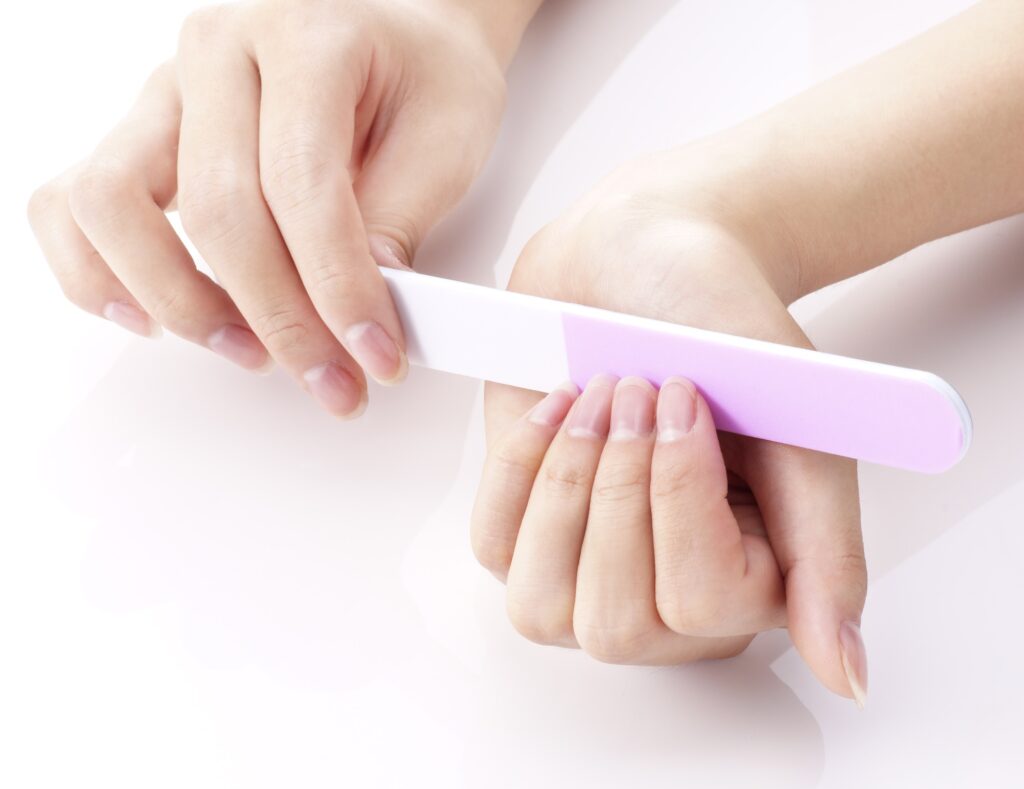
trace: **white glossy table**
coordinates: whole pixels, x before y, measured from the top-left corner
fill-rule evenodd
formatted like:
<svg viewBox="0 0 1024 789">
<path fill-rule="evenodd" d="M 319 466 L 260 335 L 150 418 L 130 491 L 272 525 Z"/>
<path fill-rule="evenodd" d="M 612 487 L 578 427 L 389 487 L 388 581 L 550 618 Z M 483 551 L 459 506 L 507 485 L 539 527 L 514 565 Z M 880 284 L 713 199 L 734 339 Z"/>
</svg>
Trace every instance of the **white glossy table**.
<svg viewBox="0 0 1024 789">
<path fill-rule="evenodd" d="M 1008 221 L 930 245 L 880 270 L 807 299 L 794 312 L 823 349 L 936 371 L 958 387 L 973 411 L 977 438 L 969 457 L 949 475 L 930 477 L 863 466 L 864 521 L 872 584 L 863 624 L 872 673 L 865 711 L 820 689 L 780 631 L 763 635 L 738 659 L 675 669 L 603 666 L 576 652 L 539 648 L 520 639 L 504 618 L 502 588 L 473 563 L 466 524 L 483 452 L 479 384 L 418 370 L 400 390 L 375 390 L 365 419 L 344 425 L 323 414 L 281 373 L 254 378 L 171 336 L 152 344 L 78 312 L 62 300 L 21 217 L 32 186 L 82 154 L 126 107 L 155 58 L 170 52 L 187 3 L 95 2 L 19 4 L 0 31 L 3 90 L 4 349 L 0 525 L 0 785 L 10 787 L 646 786 L 1022 786 L 1022 649 L 1024 458 L 1024 219 Z M 551 0 L 531 30 L 512 72 L 507 124 L 489 167 L 464 204 L 422 250 L 424 270 L 488 284 L 502 284 L 525 239 L 599 176 L 635 152 L 677 143 L 732 123 L 967 6 L 964 0 L 717 2 Z"/>
</svg>

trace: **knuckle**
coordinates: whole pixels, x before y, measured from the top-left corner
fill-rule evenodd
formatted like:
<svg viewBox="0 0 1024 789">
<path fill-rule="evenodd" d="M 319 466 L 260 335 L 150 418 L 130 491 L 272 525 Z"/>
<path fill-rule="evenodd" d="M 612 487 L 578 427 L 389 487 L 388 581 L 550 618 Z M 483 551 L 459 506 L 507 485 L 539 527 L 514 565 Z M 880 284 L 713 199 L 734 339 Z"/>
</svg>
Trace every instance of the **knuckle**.
<svg viewBox="0 0 1024 789">
<path fill-rule="evenodd" d="M 526 488 L 532 483 L 536 473 L 536 466 L 529 458 L 525 456 L 514 436 L 506 436 L 495 445 L 490 455 L 490 461 L 494 476 L 499 479 L 504 487 L 521 489 Z"/>
<path fill-rule="evenodd" d="M 30 220 L 34 225 L 50 215 L 59 204 L 61 199 L 65 199 L 65 192 L 52 181 L 37 188 L 30 197 L 27 206 L 27 213 Z"/>
<path fill-rule="evenodd" d="M 224 32 L 231 10 L 230 6 L 224 4 L 201 7 L 193 11 L 186 16 L 181 27 L 179 37 L 181 42 L 188 45 L 199 46 L 210 43 L 218 39 Z"/>
<path fill-rule="evenodd" d="M 650 491 L 652 499 L 661 500 L 677 500 L 682 499 L 696 487 L 699 468 L 698 462 L 688 454 L 684 457 L 677 457 L 668 462 L 657 463 L 653 467 L 650 484 Z"/>
<path fill-rule="evenodd" d="M 711 633 L 721 621 L 722 600 L 720 596 L 712 593 L 696 584 L 673 582 L 665 582 L 659 577 L 657 584 L 655 604 L 660 618 L 669 629 L 677 633 L 688 635 L 701 635 Z"/>
<path fill-rule="evenodd" d="M 185 178 L 180 188 L 178 209 L 184 229 L 197 243 L 214 244 L 232 237 L 245 225 L 252 194 L 238 168 L 230 162 L 214 165 L 208 165 Z"/>
<path fill-rule="evenodd" d="M 500 535 L 489 521 L 481 520 L 480 516 L 476 516 L 471 531 L 471 548 L 476 559 L 479 564 L 493 574 L 501 578 L 507 577 L 508 572 L 514 551 L 514 543 Z"/>
<path fill-rule="evenodd" d="M 115 221 L 125 209 L 130 189 L 131 177 L 127 169 L 122 165 L 107 161 L 93 161 L 82 168 L 71 181 L 68 191 L 68 204 L 73 215 L 80 224 L 92 225 L 100 221 Z"/>
<path fill-rule="evenodd" d="M 632 615 L 616 622 L 601 622 L 585 617 L 577 617 L 575 624 L 575 636 L 582 650 L 599 662 L 623 665 L 641 663 L 647 651 L 652 631 L 652 624 L 644 616 Z"/>
<path fill-rule="evenodd" d="M 643 465 L 638 463 L 617 463 L 606 465 L 599 470 L 593 486 L 592 498 L 596 503 L 612 504 L 634 500 L 639 496 L 646 498 L 649 492 L 649 479 L 647 471 Z"/>
<path fill-rule="evenodd" d="M 515 630 L 522 636 L 532 642 L 543 645 L 559 645 L 568 643 L 573 637 L 573 632 L 571 611 L 563 611 L 559 605 L 551 600 L 540 597 L 531 591 L 510 587 L 507 594 L 506 609 L 508 617 Z"/>
<path fill-rule="evenodd" d="M 589 487 L 591 483 L 591 473 L 584 463 L 564 458 L 546 459 L 541 468 L 540 481 L 549 492 L 559 497 L 569 498 L 589 492 Z"/>
<path fill-rule="evenodd" d="M 265 166 L 261 167 L 261 184 L 264 195 L 273 210 L 291 212 L 313 204 L 321 197 L 325 189 L 332 184 L 340 172 L 336 158 L 318 142 L 314 140 L 312 132 L 308 130 L 290 131 L 283 139 L 272 146 Z"/>
<path fill-rule="evenodd" d="M 339 260 L 336 254 L 332 256 L 327 250 L 313 252 L 314 262 L 307 266 L 303 272 L 303 278 L 311 292 L 334 296 L 353 292 L 358 289 L 359 282 L 364 275 L 359 271 Z"/>
<path fill-rule="evenodd" d="M 146 305 L 147 310 L 157 322 L 166 325 L 169 329 L 174 330 L 184 325 L 191 311 L 191 307 L 184 293 L 176 289 L 166 289 L 152 295 Z"/>
<path fill-rule="evenodd" d="M 288 306 L 262 311 L 251 323 L 251 327 L 264 344 L 273 355 L 282 354 L 286 355 L 302 345 L 309 338 L 310 331 L 298 310 Z"/>
</svg>

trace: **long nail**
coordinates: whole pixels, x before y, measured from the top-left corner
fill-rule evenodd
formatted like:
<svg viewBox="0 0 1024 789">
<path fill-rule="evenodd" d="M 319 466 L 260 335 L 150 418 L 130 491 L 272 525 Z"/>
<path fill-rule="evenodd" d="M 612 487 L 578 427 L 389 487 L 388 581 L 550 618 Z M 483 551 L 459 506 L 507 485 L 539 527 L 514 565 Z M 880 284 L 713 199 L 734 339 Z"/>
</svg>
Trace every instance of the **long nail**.
<svg viewBox="0 0 1024 789">
<path fill-rule="evenodd" d="M 260 341 L 253 332 L 246 328 L 229 323 L 212 333 L 207 340 L 207 347 L 228 360 L 250 371 L 263 373 L 268 371 L 273 362 Z"/>
<path fill-rule="evenodd" d="M 867 690 L 867 659 L 865 646 L 858 625 L 851 621 L 844 621 L 840 626 L 838 635 L 842 662 L 845 673 L 856 704 L 861 710 L 865 706 Z"/>
<path fill-rule="evenodd" d="M 353 418 L 362 413 L 366 405 L 366 400 L 356 379 L 347 371 L 335 362 L 329 362 L 312 368 L 304 373 L 303 378 L 314 398 L 327 410 L 333 414 L 342 418 Z"/>
<path fill-rule="evenodd" d="M 405 377 L 408 367 L 406 356 L 382 327 L 375 322 L 367 321 L 350 327 L 344 337 L 345 346 L 364 370 L 380 383 L 387 385 L 397 383 Z"/>
<path fill-rule="evenodd" d="M 162 334 L 162 328 L 144 312 L 130 303 L 121 301 L 114 301 L 105 305 L 102 312 L 103 316 L 112 322 L 136 334 L 153 339 L 159 338 Z"/>
<path fill-rule="evenodd" d="M 696 391 L 692 383 L 684 379 L 673 377 L 665 381 L 661 386 L 657 406 L 657 419 L 658 441 L 664 442 L 677 440 L 691 432 L 696 420 Z"/>
<path fill-rule="evenodd" d="M 607 436 L 609 428 L 610 413 L 614 387 L 617 379 L 608 375 L 600 375 L 593 378 L 587 385 L 583 393 L 577 400 L 569 416 L 567 424 L 567 434 L 573 437 L 588 438 L 603 438 Z"/>
<path fill-rule="evenodd" d="M 561 424 L 579 393 L 578 389 L 571 382 L 560 386 L 552 391 L 533 407 L 528 414 L 529 422 L 550 427 L 556 427 Z"/>
<path fill-rule="evenodd" d="M 613 440 L 629 440 L 648 436 L 654 431 L 655 411 L 655 391 L 649 382 L 641 378 L 628 377 L 619 381 L 615 390 L 611 413 L 611 430 L 609 438 Z"/>
</svg>

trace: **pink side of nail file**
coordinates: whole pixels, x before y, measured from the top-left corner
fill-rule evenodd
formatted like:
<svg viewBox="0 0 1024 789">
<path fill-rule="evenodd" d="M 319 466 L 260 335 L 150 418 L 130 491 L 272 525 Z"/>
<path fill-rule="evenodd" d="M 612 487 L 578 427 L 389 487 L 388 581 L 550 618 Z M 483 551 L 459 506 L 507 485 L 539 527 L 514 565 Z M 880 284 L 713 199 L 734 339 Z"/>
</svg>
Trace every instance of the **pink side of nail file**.
<svg viewBox="0 0 1024 789">
<path fill-rule="evenodd" d="M 673 374 L 691 379 L 710 405 L 718 429 L 915 471 L 936 473 L 954 466 L 968 450 L 973 427 L 966 405 L 950 384 L 932 373 L 787 346 L 398 270 L 381 268 L 403 321 L 411 364 L 540 391 L 549 391 L 568 379 L 582 388 L 594 374 L 639 375 L 658 385 Z"/>
</svg>

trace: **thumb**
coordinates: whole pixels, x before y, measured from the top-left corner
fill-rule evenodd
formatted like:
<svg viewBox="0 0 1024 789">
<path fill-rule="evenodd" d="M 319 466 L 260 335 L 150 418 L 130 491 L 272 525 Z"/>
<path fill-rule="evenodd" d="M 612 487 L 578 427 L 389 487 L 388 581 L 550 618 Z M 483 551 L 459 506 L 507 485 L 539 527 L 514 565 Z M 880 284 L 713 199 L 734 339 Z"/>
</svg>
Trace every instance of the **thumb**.
<svg viewBox="0 0 1024 789">
<path fill-rule="evenodd" d="M 424 121 L 398 119 L 364 165 L 354 184 L 372 255 L 379 265 L 395 268 L 411 268 L 417 249 L 426 235 L 461 199 L 481 168 L 489 150 L 490 138 L 477 131 L 461 133 L 451 119 Z"/>
<path fill-rule="evenodd" d="M 755 448 L 748 480 L 760 506 L 768 535 L 785 580 L 788 628 L 795 647 L 821 682 L 832 691 L 855 700 L 863 708 L 867 690 L 867 657 L 859 628 L 867 590 L 867 574 L 861 530 L 856 465 L 853 460 L 764 441 Z"/>
</svg>

